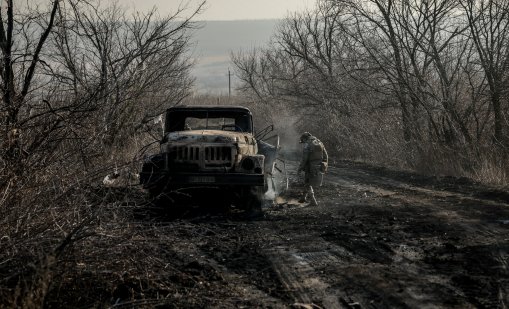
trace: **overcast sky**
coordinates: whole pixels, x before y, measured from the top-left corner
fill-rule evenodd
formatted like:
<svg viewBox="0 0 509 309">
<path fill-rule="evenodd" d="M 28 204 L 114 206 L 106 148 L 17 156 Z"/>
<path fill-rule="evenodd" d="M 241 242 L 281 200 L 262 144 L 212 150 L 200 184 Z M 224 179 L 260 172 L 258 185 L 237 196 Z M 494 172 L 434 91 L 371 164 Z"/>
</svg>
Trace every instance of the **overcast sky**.
<svg viewBox="0 0 509 309">
<path fill-rule="evenodd" d="M 308 8 L 312 8 L 315 4 L 317 0 L 207 0 L 205 9 L 201 15 L 196 18 L 200 20 L 230 20 L 253 19 L 276 19 L 283 18 L 290 12 L 302 11 Z M 122 6 L 135 7 L 140 11 L 147 11 L 154 7 L 158 8 L 161 15 L 167 14 L 175 11 L 179 6 L 179 4 L 184 4 L 189 3 L 191 8 L 196 7 L 197 3 L 202 2 L 199 0 L 117 0 Z"/>
</svg>

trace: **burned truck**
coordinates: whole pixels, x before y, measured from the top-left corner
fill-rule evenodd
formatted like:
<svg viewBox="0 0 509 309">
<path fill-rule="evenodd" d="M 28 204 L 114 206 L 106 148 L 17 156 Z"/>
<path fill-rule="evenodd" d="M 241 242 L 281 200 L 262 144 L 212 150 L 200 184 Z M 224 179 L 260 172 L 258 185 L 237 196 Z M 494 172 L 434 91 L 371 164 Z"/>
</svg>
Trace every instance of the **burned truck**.
<svg viewBox="0 0 509 309">
<path fill-rule="evenodd" d="M 140 176 L 140 182 L 154 197 L 173 192 L 185 192 L 185 190 L 193 190 L 194 194 L 200 194 L 200 189 L 212 189 L 222 190 L 225 199 L 234 198 L 236 204 L 247 209 L 259 209 L 263 203 L 264 195 L 274 184 L 271 180 L 274 171 L 279 143 L 278 138 L 271 144 L 262 140 L 262 136 L 255 137 L 252 114 L 248 108 L 237 106 L 178 106 L 167 109 L 163 137 L 160 143 L 160 152 L 145 159 Z M 270 131 L 266 129 L 261 131 L 262 135 Z"/>
</svg>

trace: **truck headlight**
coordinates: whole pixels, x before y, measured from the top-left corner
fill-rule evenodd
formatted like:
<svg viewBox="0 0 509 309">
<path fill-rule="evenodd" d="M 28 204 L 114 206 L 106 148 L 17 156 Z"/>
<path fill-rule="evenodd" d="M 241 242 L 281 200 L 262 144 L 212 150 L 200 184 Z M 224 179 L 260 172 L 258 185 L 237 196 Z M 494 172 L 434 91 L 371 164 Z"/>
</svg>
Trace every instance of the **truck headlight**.
<svg viewBox="0 0 509 309">
<path fill-rule="evenodd" d="M 241 168 L 245 170 L 250 171 L 254 169 L 255 167 L 255 163 L 252 157 L 247 157 L 243 159 L 241 163 Z"/>
<path fill-rule="evenodd" d="M 247 172 L 259 174 L 263 173 L 264 157 L 263 155 L 250 155 L 252 156 L 247 156 L 242 159 L 239 165 L 241 169 Z"/>
</svg>

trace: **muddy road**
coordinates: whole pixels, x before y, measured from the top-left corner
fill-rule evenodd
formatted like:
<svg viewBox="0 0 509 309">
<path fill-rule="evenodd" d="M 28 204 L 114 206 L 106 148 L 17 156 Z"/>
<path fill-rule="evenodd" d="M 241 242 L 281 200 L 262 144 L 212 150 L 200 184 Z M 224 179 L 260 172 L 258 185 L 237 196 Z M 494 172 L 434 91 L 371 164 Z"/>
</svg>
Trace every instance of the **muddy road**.
<svg viewBox="0 0 509 309">
<path fill-rule="evenodd" d="M 233 308 L 249 307 L 296 308 L 507 308 L 509 304 L 509 193 L 477 184 L 465 179 L 427 177 L 346 162 L 333 165 L 317 195 L 319 206 L 313 207 L 298 203 L 296 175 L 291 173 L 291 189 L 277 200 L 277 204 L 265 209 L 264 217 L 248 218 L 240 210 L 216 208 L 212 199 L 200 207 L 165 209 L 154 206 L 147 211 L 147 206 L 130 208 L 130 215 L 121 220 L 111 218 L 111 222 L 102 221 L 103 237 L 88 244 L 96 251 L 80 254 L 75 263 L 81 286 L 97 290 L 88 299 L 82 294 L 77 298 L 66 291 L 72 306 L 98 304 L 116 307 L 210 307 Z M 115 241 L 115 229 L 130 237 L 130 241 Z M 98 262 L 93 258 L 107 253 L 110 263 Z"/>
</svg>

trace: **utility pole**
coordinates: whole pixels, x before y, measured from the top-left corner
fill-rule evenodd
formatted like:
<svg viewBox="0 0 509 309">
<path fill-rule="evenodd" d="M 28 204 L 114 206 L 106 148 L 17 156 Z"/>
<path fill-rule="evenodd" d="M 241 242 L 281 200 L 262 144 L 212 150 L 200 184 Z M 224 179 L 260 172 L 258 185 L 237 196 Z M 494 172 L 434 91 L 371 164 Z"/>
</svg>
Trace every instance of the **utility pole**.
<svg viewBox="0 0 509 309">
<path fill-rule="evenodd" d="M 231 73 L 229 67 L 228 69 L 228 82 L 229 98 L 231 95 Z"/>
</svg>

